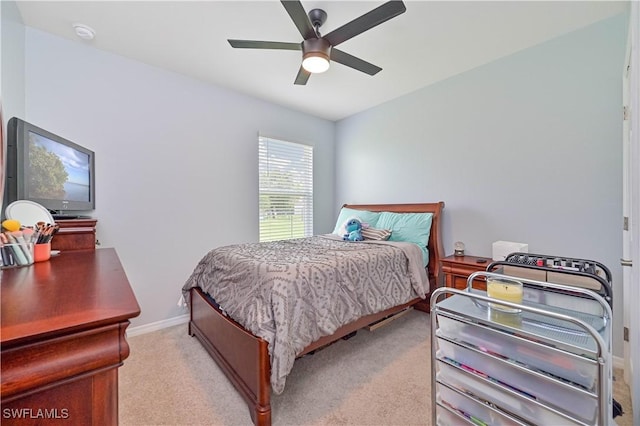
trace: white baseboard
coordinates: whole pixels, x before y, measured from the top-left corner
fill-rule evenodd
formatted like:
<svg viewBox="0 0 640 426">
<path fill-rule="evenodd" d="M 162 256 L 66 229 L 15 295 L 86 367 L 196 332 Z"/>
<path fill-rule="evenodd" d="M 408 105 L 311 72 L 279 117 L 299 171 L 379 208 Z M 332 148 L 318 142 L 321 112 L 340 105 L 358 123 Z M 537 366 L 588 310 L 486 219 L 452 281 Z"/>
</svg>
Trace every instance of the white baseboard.
<svg viewBox="0 0 640 426">
<path fill-rule="evenodd" d="M 126 331 L 127 338 L 156 331 L 173 326 L 188 323 L 190 318 L 189 312 L 182 315 L 164 320 L 159 321 L 131 328 Z M 624 359 L 621 357 L 613 356 L 612 358 L 613 368 L 618 369 L 624 369 Z"/>
<path fill-rule="evenodd" d="M 148 333 L 156 331 L 173 326 L 188 323 L 191 316 L 187 313 L 179 316 L 155 322 L 127 329 L 126 333 L 127 337 L 131 337 Z"/>
<path fill-rule="evenodd" d="M 618 369 L 624 369 L 624 358 L 615 356 L 613 356 L 612 359 L 613 364 L 613 368 Z"/>
</svg>

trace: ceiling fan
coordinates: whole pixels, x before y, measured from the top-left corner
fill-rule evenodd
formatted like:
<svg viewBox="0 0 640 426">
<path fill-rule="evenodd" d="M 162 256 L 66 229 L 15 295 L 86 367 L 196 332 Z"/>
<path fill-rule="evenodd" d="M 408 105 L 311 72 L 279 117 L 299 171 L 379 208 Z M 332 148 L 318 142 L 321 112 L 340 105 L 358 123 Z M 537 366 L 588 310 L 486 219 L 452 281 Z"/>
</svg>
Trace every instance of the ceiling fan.
<svg viewBox="0 0 640 426">
<path fill-rule="evenodd" d="M 359 17 L 323 36 L 319 33 L 319 29 L 327 19 L 327 13 L 321 9 L 313 9 L 307 14 L 299 0 L 281 0 L 281 2 L 304 39 L 301 43 L 289 42 L 241 40 L 228 39 L 229 44 L 235 48 L 264 49 L 293 50 L 301 50 L 303 58 L 302 64 L 296 77 L 294 84 L 299 85 L 306 85 L 311 73 L 318 73 L 326 71 L 329 67 L 330 60 L 337 62 L 370 75 L 374 75 L 383 69 L 334 47 L 406 11 L 406 7 L 402 1 L 389 1 Z"/>
</svg>

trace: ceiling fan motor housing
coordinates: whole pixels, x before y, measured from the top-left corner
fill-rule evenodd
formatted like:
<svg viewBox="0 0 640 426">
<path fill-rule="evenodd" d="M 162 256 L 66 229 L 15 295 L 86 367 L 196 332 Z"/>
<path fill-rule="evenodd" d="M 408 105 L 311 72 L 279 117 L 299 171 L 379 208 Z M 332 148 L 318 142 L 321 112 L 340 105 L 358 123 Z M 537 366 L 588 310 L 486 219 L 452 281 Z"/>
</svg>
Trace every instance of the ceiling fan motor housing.
<svg viewBox="0 0 640 426">
<path fill-rule="evenodd" d="M 314 54 L 314 56 L 324 56 L 329 61 L 331 47 L 330 43 L 326 40 L 322 38 L 312 38 L 303 41 L 302 44 L 303 56 L 306 56 L 308 54 Z"/>
<path fill-rule="evenodd" d="M 312 25 L 316 30 L 325 23 L 327 18 L 327 14 L 324 10 L 320 9 L 312 9 L 312 10 L 308 12 L 308 14 L 310 21 Z"/>
</svg>

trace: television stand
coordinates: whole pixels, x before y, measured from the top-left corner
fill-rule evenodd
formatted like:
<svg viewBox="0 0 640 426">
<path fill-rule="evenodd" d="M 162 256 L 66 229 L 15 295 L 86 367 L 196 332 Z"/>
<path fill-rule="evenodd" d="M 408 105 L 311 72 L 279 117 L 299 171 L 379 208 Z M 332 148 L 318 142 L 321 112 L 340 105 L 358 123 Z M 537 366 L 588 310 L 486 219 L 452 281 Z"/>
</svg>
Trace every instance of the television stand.
<svg viewBox="0 0 640 426">
<path fill-rule="evenodd" d="M 51 248 L 54 250 L 67 251 L 72 250 L 95 249 L 96 245 L 96 229 L 97 219 L 86 218 L 79 218 L 75 219 L 65 219 L 61 220 L 57 219 L 55 221 L 59 228 L 58 232 L 54 236 L 51 241 Z"/>
<path fill-rule="evenodd" d="M 61 220 L 65 220 L 84 219 L 91 219 L 91 217 L 89 216 L 78 215 L 62 214 L 52 214 L 52 218 L 56 221 Z"/>
</svg>

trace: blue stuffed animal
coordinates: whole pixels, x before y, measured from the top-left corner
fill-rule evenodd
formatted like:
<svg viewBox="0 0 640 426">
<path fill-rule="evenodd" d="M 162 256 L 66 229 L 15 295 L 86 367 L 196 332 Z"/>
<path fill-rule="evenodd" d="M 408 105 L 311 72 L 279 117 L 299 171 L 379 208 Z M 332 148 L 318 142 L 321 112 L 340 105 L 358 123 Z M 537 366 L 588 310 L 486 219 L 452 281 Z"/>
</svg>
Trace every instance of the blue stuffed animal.
<svg viewBox="0 0 640 426">
<path fill-rule="evenodd" d="M 345 226 L 346 233 L 343 237 L 343 240 L 348 241 L 363 241 L 362 231 L 362 224 L 359 220 L 354 218 L 348 221 Z"/>
</svg>

